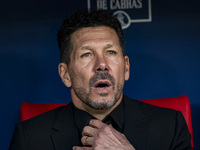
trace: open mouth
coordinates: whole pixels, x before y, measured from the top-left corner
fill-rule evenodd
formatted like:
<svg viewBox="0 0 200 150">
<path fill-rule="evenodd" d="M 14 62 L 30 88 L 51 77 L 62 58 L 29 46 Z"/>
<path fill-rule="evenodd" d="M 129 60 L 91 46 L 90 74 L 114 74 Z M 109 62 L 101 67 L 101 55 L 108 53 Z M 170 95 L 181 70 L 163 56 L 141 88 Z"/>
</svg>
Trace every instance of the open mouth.
<svg viewBox="0 0 200 150">
<path fill-rule="evenodd" d="M 111 86 L 110 82 L 106 81 L 100 81 L 96 83 L 95 83 L 94 87 L 97 88 L 106 88 Z"/>
</svg>

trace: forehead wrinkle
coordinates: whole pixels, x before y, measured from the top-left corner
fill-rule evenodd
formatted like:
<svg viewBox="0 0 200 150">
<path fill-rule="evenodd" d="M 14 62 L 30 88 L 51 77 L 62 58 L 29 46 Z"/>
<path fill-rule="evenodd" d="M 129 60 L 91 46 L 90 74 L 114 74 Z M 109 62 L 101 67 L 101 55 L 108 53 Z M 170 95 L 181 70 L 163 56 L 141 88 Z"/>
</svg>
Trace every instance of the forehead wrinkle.
<svg viewBox="0 0 200 150">
<path fill-rule="evenodd" d="M 95 49 L 88 45 L 87 46 L 83 46 L 82 45 L 81 50 L 91 50 Z M 105 49 L 111 48 L 114 47 L 113 44 L 106 44 L 104 48 Z"/>
</svg>

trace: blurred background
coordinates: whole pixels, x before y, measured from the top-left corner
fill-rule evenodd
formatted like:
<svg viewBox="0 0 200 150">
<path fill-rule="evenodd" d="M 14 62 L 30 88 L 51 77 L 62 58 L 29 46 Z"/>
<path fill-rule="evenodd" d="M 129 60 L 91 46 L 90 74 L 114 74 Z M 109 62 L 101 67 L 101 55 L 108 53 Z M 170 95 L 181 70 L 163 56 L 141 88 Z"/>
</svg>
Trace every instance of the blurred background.
<svg viewBox="0 0 200 150">
<path fill-rule="evenodd" d="M 17 0 L 1 0 L 0 5 L 0 89 L 0 113 L 1 117 L 0 134 L 0 149 L 4 150 L 8 149 L 14 129 L 15 124 L 20 121 L 20 107 L 22 102 L 43 103 L 65 103 L 71 101 L 69 89 L 66 88 L 59 77 L 57 67 L 60 61 L 59 55 L 59 51 L 56 40 L 57 31 L 65 17 L 70 15 L 77 10 L 90 8 L 93 9 L 103 8 L 111 12 L 122 10 L 128 14 L 132 22 L 124 31 L 126 43 L 126 54 L 130 57 L 131 71 L 131 75 L 129 81 L 125 83 L 124 93 L 132 98 L 139 99 L 174 97 L 186 94 L 190 100 L 192 112 L 192 120 L 194 136 L 194 149 L 200 150 L 200 85 L 200 0 L 161 0 L 132 0 L 130 5 L 123 5 L 121 0 L 75 0 L 71 1 L 65 0 Z M 125 23 L 127 23 L 127 19 L 125 14 Z M 148 20 L 142 23 L 142 19 Z"/>
</svg>

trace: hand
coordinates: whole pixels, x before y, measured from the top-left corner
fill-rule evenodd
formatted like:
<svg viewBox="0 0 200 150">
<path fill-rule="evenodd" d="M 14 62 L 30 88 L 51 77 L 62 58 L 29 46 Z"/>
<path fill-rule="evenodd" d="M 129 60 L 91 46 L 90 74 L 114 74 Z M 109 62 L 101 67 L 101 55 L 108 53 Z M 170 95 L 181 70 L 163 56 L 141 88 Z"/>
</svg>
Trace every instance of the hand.
<svg viewBox="0 0 200 150">
<path fill-rule="evenodd" d="M 110 125 L 108 125 L 98 120 L 94 119 L 92 119 L 91 121 L 90 119 L 89 125 L 84 127 L 82 134 L 81 143 L 82 141 L 83 147 L 74 146 L 73 149 L 74 150 L 94 150 L 92 149 L 99 150 L 134 150 L 136 149 L 132 146 L 124 135 L 116 130 Z"/>
</svg>

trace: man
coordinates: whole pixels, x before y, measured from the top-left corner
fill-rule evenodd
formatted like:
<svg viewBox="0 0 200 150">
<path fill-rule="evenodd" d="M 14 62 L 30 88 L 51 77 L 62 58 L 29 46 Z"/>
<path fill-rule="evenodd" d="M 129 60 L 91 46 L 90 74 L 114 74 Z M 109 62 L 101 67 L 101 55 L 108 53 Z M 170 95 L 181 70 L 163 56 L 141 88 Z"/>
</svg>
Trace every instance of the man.
<svg viewBox="0 0 200 150">
<path fill-rule="evenodd" d="M 66 150 L 70 149 L 81 150 L 102 150 L 106 149 L 113 150 L 166 150 L 177 150 L 190 149 L 190 136 L 184 119 L 181 113 L 176 111 L 152 106 L 129 98 L 123 94 L 124 81 L 128 80 L 130 68 L 128 56 L 125 56 L 125 47 L 123 33 L 119 21 L 112 16 L 104 12 L 99 11 L 85 12 L 76 13 L 64 21 L 58 33 L 58 44 L 60 49 L 61 61 L 58 68 L 60 77 L 65 85 L 70 88 L 72 101 L 71 103 L 64 107 L 60 107 L 26 121 L 17 124 L 9 150 Z"/>
</svg>

